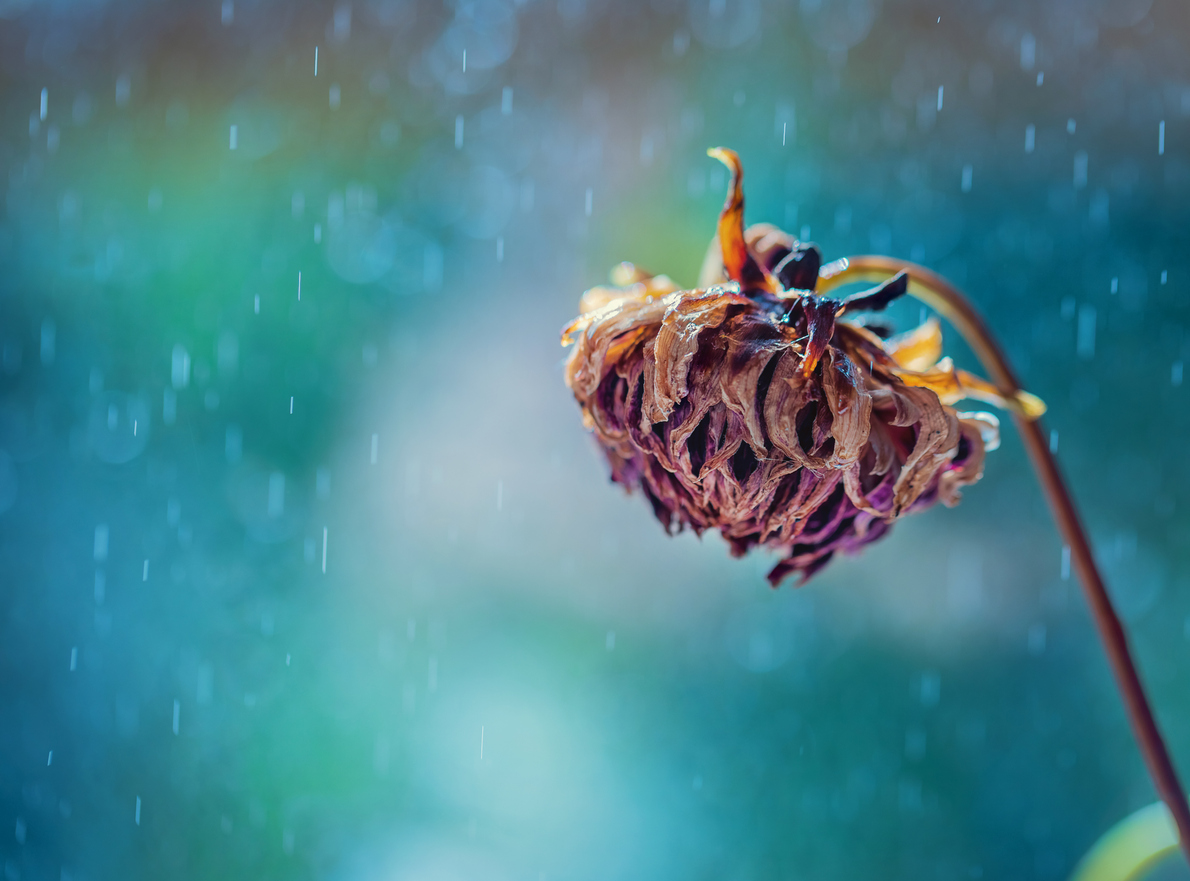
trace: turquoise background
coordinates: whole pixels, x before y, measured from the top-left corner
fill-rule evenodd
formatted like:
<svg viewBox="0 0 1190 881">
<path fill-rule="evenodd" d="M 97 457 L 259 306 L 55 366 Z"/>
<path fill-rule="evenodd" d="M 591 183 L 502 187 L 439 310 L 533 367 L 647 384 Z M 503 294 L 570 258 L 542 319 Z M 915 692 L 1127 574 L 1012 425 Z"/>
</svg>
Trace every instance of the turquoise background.
<svg viewBox="0 0 1190 881">
<path fill-rule="evenodd" d="M 911 517 L 861 557 L 838 561 L 805 589 L 768 589 L 764 553 L 733 561 L 718 536 L 667 538 L 642 501 L 614 487 L 563 383 L 558 335 L 582 293 L 625 258 L 692 285 L 727 185 L 706 147 L 730 145 L 744 157 L 748 220 L 775 222 L 819 243 L 827 258 L 874 251 L 922 261 L 959 283 L 987 314 L 1030 390 L 1040 396 L 1177 761 L 1190 769 L 1190 460 L 1186 459 L 1190 186 L 1190 14 L 1176 1 L 1024 2 L 605 0 L 122 3 L 0 1 L 0 345 L 0 856 L 6 879 L 244 878 L 439 881 L 458 879 L 1059 879 L 1115 820 L 1155 800 L 1076 583 L 1063 578 L 1061 544 L 1012 428 L 961 506 Z M 921 317 L 907 302 L 892 311 L 900 328 Z M 949 330 L 954 357 L 975 366 Z"/>
</svg>

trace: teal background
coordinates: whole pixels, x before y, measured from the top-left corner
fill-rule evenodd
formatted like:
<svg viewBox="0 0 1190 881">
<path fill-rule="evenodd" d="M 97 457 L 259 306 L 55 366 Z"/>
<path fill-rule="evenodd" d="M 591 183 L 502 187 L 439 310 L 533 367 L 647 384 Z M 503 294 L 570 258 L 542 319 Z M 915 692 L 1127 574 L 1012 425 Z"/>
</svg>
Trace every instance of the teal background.
<svg viewBox="0 0 1190 881">
<path fill-rule="evenodd" d="M 1012 429 L 960 507 L 909 518 L 862 557 L 838 561 L 805 589 L 769 590 L 765 554 L 732 561 L 718 536 L 666 538 L 642 501 L 615 489 L 563 383 L 558 335 L 584 291 L 625 258 L 692 285 L 727 185 L 707 146 L 733 146 L 744 157 L 748 220 L 771 220 L 820 243 L 827 259 L 870 250 L 920 260 L 958 282 L 985 311 L 1031 391 L 1040 396 L 1177 761 L 1190 769 L 1187 387 L 1190 12 L 1173 0 L 1050 3 L 703 0 L 284 3 L 0 2 L 0 345 L 0 856 L 6 879 L 241 878 L 443 881 L 458 879 L 1059 879 L 1118 818 L 1155 800 L 1075 582 L 1063 579 L 1060 542 Z M 908 302 L 893 310 L 900 328 L 921 317 Z M 947 332 L 956 359 L 973 367 L 965 347 Z"/>
</svg>

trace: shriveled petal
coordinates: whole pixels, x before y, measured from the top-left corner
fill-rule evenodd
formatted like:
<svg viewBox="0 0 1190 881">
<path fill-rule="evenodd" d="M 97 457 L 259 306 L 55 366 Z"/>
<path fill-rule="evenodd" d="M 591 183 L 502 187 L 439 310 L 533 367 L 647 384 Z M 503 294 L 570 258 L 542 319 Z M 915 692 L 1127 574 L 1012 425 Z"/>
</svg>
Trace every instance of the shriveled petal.
<svg viewBox="0 0 1190 881">
<path fill-rule="evenodd" d="M 696 369 L 687 374 L 688 389 L 682 401 L 671 415 L 665 428 L 666 443 L 670 460 L 684 474 L 697 478 L 707 454 L 715 450 L 719 432 L 723 427 L 723 416 L 719 416 L 717 428 L 712 435 L 711 422 L 712 409 L 718 408 L 718 413 L 723 414 L 720 398 L 721 376 L 724 370 L 722 351 L 709 346 L 696 354 Z M 691 450 L 689 441 L 697 440 L 698 452 Z"/>
<path fill-rule="evenodd" d="M 823 362 L 822 385 L 828 407 L 832 415 L 831 434 L 834 444 L 830 465 L 835 468 L 847 468 L 858 461 L 868 440 L 873 403 L 872 397 L 865 387 L 862 375 L 849 358 L 838 350 L 830 349 Z"/>
<path fill-rule="evenodd" d="M 757 456 L 764 456 L 766 446 L 762 418 L 763 414 L 760 385 L 761 377 L 775 357 L 792 346 L 773 326 L 752 321 L 741 327 L 728 328 L 729 346 L 726 358 L 728 369 L 725 374 L 721 398 L 725 406 L 739 416 L 746 430 L 748 442 Z"/>
<path fill-rule="evenodd" d="M 894 498 L 893 489 L 895 478 L 891 472 L 874 472 L 881 477 L 876 484 L 868 489 L 864 488 L 861 471 L 861 467 L 858 463 L 844 472 L 843 480 L 846 493 L 853 505 L 860 511 L 865 512 L 873 516 L 883 518 L 891 516 Z M 877 433 L 873 431 L 872 436 L 876 437 Z"/>
<path fill-rule="evenodd" d="M 724 321 L 729 305 L 749 302 L 741 298 L 735 286 L 713 287 L 705 292 L 677 292 L 664 299 L 666 311 L 653 346 L 656 369 L 652 398 L 644 415 L 653 424 L 668 418 L 674 407 L 687 394 L 687 375 L 689 364 L 699 346 L 699 335 L 705 330 L 717 327 Z"/>
<path fill-rule="evenodd" d="M 606 371 L 605 364 L 610 357 L 613 361 L 650 336 L 663 319 L 665 308 L 664 301 L 645 302 L 618 300 L 586 317 L 586 327 L 577 332 L 576 347 L 567 364 L 567 382 L 580 400 L 584 400 L 594 393 Z"/>
<path fill-rule="evenodd" d="M 991 417 L 996 426 L 992 426 L 982 418 L 992 415 L 984 413 L 959 414 L 959 429 L 963 439 L 959 446 L 952 466 L 943 471 L 939 479 L 939 500 L 951 508 L 959 503 L 962 487 L 975 483 L 981 478 L 986 454 L 989 450 L 987 439 L 989 429 L 995 433 L 998 444 L 998 421 Z M 976 418 L 962 418 L 965 414 Z"/>
<path fill-rule="evenodd" d="M 905 387 L 899 394 L 909 400 L 919 412 L 919 418 L 914 422 L 917 436 L 914 448 L 906 460 L 894 487 L 894 515 L 898 516 L 916 502 L 931 485 L 941 469 L 947 466 L 958 440 L 958 421 L 952 410 L 944 406 L 933 392 L 924 388 Z"/>
<path fill-rule="evenodd" d="M 747 227 L 744 232 L 744 240 L 749 252 L 762 269 L 772 274 L 779 263 L 794 249 L 799 245 L 797 239 L 772 224 L 758 223 Z M 705 288 L 731 280 L 725 270 L 719 238 L 717 233 L 712 239 L 705 254 L 698 278 L 698 288 Z M 775 289 L 773 293 L 781 293 Z"/>
<path fill-rule="evenodd" d="M 961 411 L 956 414 L 961 421 L 972 424 L 979 432 L 981 442 L 986 452 L 992 452 L 998 449 L 1000 445 L 1000 419 L 995 415 L 985 411 Z"/>
<path fill-rule="evenodd" d="M 667 275 L 641 277 L 621 285 L 597 286 L 586 291 L 580 299 L 580 315 L 596 311 L 622 299 L 629 300 L 645 300 L 649 298 L 661 298 L 677 290 L 677 286 Z M 613 280 L 618 280 L 629 276 L 618 276 L 613 271 Z M 621 264 L 621 267 L 631 266 L 631 264 Z"/>
<path fill-rule="evenodd" d="M 829 299 L 806 295 L 801 301 L 805 316 L 808 336 L 805 347 L 805 353 L 802 365 L 803 375 L 808 377 L 814 370 L 833 337 L 835 325 L 835 315 L 838 308 L 838 302 Z"/>
<path fill-rule="evenodd" d="M 943 351 L 943 337 L 940 323 L 936 318 L 931 317 L 916 328 L 892 338 L 885 343 L 885 347 L 899 366 L 907 370 L 920 371 L 930 370 L 941 358 Z"/>
<path fill-rule="evenodd" d="M 908 289 L 908 274 L 902 270 L 890 279 L 873 288 L 849 296 L 843 302 L 841 311 L 845 310 L 853 312 L 866 311 L 880 311 L 884 309 L 892 302 L 906 293 Z"/>
<path fill-rule="evenodd" d="M 776 266 L 797 247 L 798 243 L 796 239 L 774 225 L 766 223 L 759 223 L 749 226 L 745 231 L 745 241 L 751 253 L 763 268 L 774 274 Z"/>
<path fill-rule="evenodd" d="M 931 369 L 923 371 L 904 370 L 898 373 L 905 384 L 932 389 L 944 403 L 952 404 L 965 399 L 979 400 L 1018 412 L 1030 419 L 1036 419 L 1045 412 L 1045 405 L 1041 400 L 1026 392 L 1020 391 L 1011 398 L 1006 398 L 995 385 L 966 371 L 955 368 L 952 359 L 944 358 Z"/>
<path fill-rule="evenodd" d="M 718 222 L 718 239 L 722 254 L 723 267 L 728 278 L 741 284 L 745 289 L 774 291 L 776 287 L 772 276 L 759 265 L 750 252 L 745 240 L 743 215 L 744 201 L 742 182 L 743 176 L 742 166 L 737 153 L 725 148 L 712 148 L 707 154 L 719 160 L 728 167 L 731 175 L 728 194 Z"/>
<path fill-rule="evenodd" d="M 732 188 L 720 219 L 720 232 L 705 263 L 703 290 L 678 291 L 670 280 L 624 263 L 612 272 L 613 285 L 594 289 L 583 297 L 583 315 L 563 333 L 573 346 L 565 377 L 582 409 L 583 421 L 598 436 L 616 482 L 643 493 L 668 531 L 718 529 L 736 556 L 762 544 L 783 554 L 771 578 L 794 572 L 809 577 L 841 551 L 849 553 L 882 536 L 899 516 L 940 501 L 952 505 L 963 487 L 979 479 L 985 453 L 997 443 L 995 417 L 978 413 L 956 414 L 950 404 L 964 396 L 1002 402 L 997 388 L 941 359 L 941 332 L 936 320 L 887 344 L 872 331 L 837 317 L 841 305 L 808 292 L 819 254 L 772 226 L 743 227 L 743 197 L 736 154 L 719 151 L 733 173 Z M 905 275 L 898 275 L 876 288 L 848 299 L 845 310 L 878 309 L 904 290 Z M 816 276 L 830 287 L 847 262 L 821 266 Z M 1009 403 L 1020 412 L 1038 412 L 1023 393 Z M 773 273 L 784 265 L 781 283 Z"/>
<path fill-rule="evenodd" d="M 803 449 L 798 436 L 798 415 L 813 399 L 813 386 L 800 369 L 800 357 L 790 348 L 781 354 L 773 374 L 764 405 L 764 421 L 770 443 L 783 454 L 803 466 L 812 464 L 809 453 Z"/>
<path fill-rule="evenodd" d="M 821 255 L 816 245 L 800 245 L 793 250 L 773 269 L 773 273 L 786 291 L 805 291 L 812 292 L 816 289 L 821 262 Z"/>
</svg>

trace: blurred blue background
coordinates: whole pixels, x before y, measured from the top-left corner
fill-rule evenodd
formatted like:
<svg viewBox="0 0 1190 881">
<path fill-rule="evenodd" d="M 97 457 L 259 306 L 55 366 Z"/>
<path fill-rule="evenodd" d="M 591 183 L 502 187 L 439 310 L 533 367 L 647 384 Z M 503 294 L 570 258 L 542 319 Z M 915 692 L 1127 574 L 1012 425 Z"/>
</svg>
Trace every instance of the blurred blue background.
<svg viewBox="0 0 1190 881">
<path fill-rule="evenodd" d="M 1060 879 L 1110 824 L 1154 798 L 1076 584 L 1063 577 L 1061 545 L 1012 429 L 961 507 L 910 518 L 861 558 L 839 560 L 805 589 L 769 590 L 765 554 L 733 561 L 718 536 L 666 538 L 643 502 L 614 488 L 563 382 L 557 332 L 616 261 L 628 259 L 692 285 L 727 186 L 705 149 L 722 143 L 744 157 L 748 221 L 770 220 L 820 244 L 827 259 L 872 250 L 921 261 L 956 280 L 987 313 L 1031 391 L 1040 395 L 1177 760 L 1190 770 L 1190 460 L 1186 459 L 1190 186 L 1190 8 L 1173 0 L 939 3 L 926 0 L 578 0 L 79 2 L 0 0 L 0 268 L 0 857 L 5 879 L 234 878 L 399 881 L 621 879 Z M 893 311 L 901 328 L 918 321 L 917 305 Z"/>
</svg>

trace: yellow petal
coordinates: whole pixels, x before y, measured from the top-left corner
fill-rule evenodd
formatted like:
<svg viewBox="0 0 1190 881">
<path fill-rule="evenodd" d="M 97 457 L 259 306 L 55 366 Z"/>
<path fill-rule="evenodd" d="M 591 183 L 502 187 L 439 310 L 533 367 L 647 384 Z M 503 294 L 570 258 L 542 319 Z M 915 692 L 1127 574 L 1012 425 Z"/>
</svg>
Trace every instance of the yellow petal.
<svg viewBox="0 0 1190 881">
<path fill-rule="evenodd" d="M 908 370 L 919 371 L 928 370 L 938 363 L 943 351 L 943 340 L 940 322 L 936 318 L 932 317 L 918 327 L 887 341 L 886 348 L 900 366 Z"/>
<path fill-rule="evenodd" d="M 611 270 L 610 277 L 614 286 L 625 287 L 640 282 L 648 281 L 654 275 L 629 262 L 625 261 L 618 264 Z"/>
<path fill-rule="evenodd" d="M 952 404 L 965 399 L 980 400 L 1018 413 L 1030 420 L 1038 419 L 1046 410 L 1045 403 L 1035 396 L 1020 390 L 1010 399 L 1005 397 L 995 385 L 966 371 L 955 368 L 950 358 L 944 358 L 930 369 L 918 371 L 903 369 L 895 372 L 906 385 L 927 388 L 935 392 L 944 403 Z"/>
<path fill-rule="evenodd" d="M 594 287 L 585 292 L 580 300 L 580 314 L 583 315 L 604 308 L 614 302 L 622 300 L 641 301 L 650 298 L 659 299 L 677 290 L 677 285 L 666 275 L 650 276 L 642 273 L 636 281 L 623 285 L 603 285 Z M 621 264 L 613 273 L 613 280 L 617 281 L 629 278 L 627 271 L 619 272 L 622 267 L 627 266 L 631 268 L 631 264 Z"/>
</svg>

